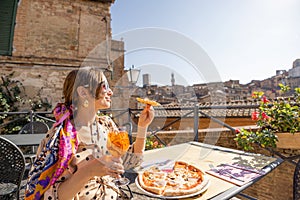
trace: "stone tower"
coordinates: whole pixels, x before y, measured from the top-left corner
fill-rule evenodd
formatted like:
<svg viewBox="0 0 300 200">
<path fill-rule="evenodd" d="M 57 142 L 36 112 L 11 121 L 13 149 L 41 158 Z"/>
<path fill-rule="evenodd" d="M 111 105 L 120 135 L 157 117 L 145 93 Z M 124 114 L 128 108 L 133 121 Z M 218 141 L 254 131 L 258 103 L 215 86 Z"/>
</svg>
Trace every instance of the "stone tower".
<svg viewBox="0 0 300 200">
<path fill-rule="evenodd" d="M 171 73 L 171 85 L 174 86 L 175 86 L 175 80 L 174 73 Z"/>
</svg>

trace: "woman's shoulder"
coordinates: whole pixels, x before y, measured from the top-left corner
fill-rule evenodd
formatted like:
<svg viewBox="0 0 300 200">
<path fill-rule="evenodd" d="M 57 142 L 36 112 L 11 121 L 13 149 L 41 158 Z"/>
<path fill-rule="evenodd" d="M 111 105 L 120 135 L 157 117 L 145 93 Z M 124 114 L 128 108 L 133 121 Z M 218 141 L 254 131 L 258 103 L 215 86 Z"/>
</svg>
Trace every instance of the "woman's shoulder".
<svg viewBox="0 0 300 200">
<path fill-rule="evenodd" d="M 41 141 L 39 147 L 37 151 L 37 154 L 38 156 L 41 151 L 46 145 L 53 137 L 56 132 L 58 127 L 51 127 L 45 135 L 45 136 Z"/>
<path fill-rule="evenodd" d="M 52 126 L 48 131 L 46 134 L 46 138 L 50 138 L 53 137 L 53 136 L 57 130 L 59 128 L 56 126 Z"/>
<path fill-rule="evenodd" d="M 107 115 L 100 115 L 102 116 L 98 116 L 98 119 L 99 123 L 112 123 L 113 121 L 111 117 Z"/>
<path fill-rule="evenodd" d="M 53 137 L 56 132 L 58 128 L 59 127 L 54 127 L 54 126 L 50 128 L 45 135 L 45 136 L 42 141 L 44 143 L 45 143 L 51 139 L 52 137 L 53 139 Z"/>
<path fill-rule="evenodd" d="M 102 116 L 98 116 L 98 122 L 102 125 L 107 127 L 108 128 L 118 129 L 117 128 L 117 127 L 115 123 L 111 117 L 107 115 L 100 115 Z"/>
</svg>

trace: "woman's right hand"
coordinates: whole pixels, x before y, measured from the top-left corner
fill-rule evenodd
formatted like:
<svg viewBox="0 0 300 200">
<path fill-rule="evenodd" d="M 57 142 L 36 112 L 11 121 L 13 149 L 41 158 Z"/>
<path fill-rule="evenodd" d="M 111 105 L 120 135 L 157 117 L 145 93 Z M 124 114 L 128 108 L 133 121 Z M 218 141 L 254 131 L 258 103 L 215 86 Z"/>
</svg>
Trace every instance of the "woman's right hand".
<svg viewBox="0 0 300 200">
<path fill-rule="evenodd" d="M 139 118 L 138 125 L 140 127 L 148 127 L 150 125 L 154 118 L 154 110 L 152 106 L 147 104 L 141 113 Z"/>
<path fill-rule="evenodd" d="M 116 178 L 120 178 L 120 174 L 123 174 L 125 172 L 123 164 L 123 159 L 122 161 L 121 157 L 117 157 L 109 155 L 106 155 L 101 157 L 97 159 L 96 159 L 100 164 L 104 165 L 104 169 L 107 175 L 111 175 L 111 176 Z"/>
<path fill-rule="evenodd" d="M 115 178 L 119 178 L 119 174 L 123 173 L 124 169 L 122 164 L 122 160 L 119 158 L 115 158 L 111 156 L 102 156 L 98 158 L 95 158 L 90 150 L 86 150 L 79 153 L 75 154 L 70 165 L 69 164 L 69 169 L 70 177 L 60 184 L 58 188 L 58 193 L 59 199 L 71 199 L 81 190 L 82 186 L 86 184 L 89 180 L 96 176 L 100 176 L 100 177 L 104 176 L 109 175 Z M 72 168 L 75 168 L 73 172 Z"/>
<path fill-rule="evenodd" d="M 83 160 L 77 164 L 77 165 L 78 170 L 86 170 L 88 176 L 92 177 L 95 176 L 102 176 L 109 175 L 115 178 L 120 178 L 120 174 L 124 174 L 124 168 L 122 159 L 120 157 L 116 157 L 109 155 L 105 155 L 98 158 L 96 158 L 92 155 L 88 155 L 85 160 Z"/>
</svg>

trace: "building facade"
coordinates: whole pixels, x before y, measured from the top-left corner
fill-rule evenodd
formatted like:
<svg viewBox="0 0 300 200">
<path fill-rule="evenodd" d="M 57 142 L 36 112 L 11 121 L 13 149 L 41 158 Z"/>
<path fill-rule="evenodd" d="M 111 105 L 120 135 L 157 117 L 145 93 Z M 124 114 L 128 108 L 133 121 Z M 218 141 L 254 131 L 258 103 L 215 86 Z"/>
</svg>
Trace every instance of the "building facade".
<svg viewBox="0 0 300 200">
<path fill-rule="evenodd" d="M 29 98 L 39 98 L 53 105 L 62 100 L 62 87 L 65 76 L 70 70 L 85 66 L 92 66 L 97 67 L 105 71 L 109 81 L 113 86 L 120 78 L 124 73 L 124 43 L 120 41 L 116 41 L 112 40 L 111 27 L 111 19 L 110 8 L 115 0 L 100 0 L 96 1 L 88 0 L 67 0 L 63 1 L 55 0 L 4 0 L 0 2 L 0 17 L 5 20 L 6 26 L 0 26 L 0 32 L 1 36 L 0 43 L 6 45 L 1 45 L 0 50 L 0 64 L 1 70 L 0 75 L 3 76 L 13 73 L 13 79 L 19 81 L 23 84 L 25 93 Z"/>
<path fill-rule="evenodd" d="M 300 59 L 296 59 L 293 63 L 293 68 L 288 71 L 289 75 L 289 77 L 293 78 L 298 77 L 300 77 Z"/>
</svg>

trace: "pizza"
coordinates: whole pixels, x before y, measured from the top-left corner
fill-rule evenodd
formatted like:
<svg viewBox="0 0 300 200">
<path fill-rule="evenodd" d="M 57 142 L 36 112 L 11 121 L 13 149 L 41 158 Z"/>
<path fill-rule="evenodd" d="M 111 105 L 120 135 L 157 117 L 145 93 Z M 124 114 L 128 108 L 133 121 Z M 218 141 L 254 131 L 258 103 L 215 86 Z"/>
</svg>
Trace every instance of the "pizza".
<svg viewBox="0 0 300 200">
<path fill-rule="evenodd" d="M 176 161 L 173 166 L 172 170 L 166 170 L 160 169 L 156 166 L 153 166 L 139 173 L 138 178 L 138 182 L 142 189 L 146 190 L 146 191 L 156 195 L 161 195 L 165 197 L 181 196 L 186 195 L 194 194 L 202 190 L 208 180 L 204 178 L 205 174 L 198 168 L 185 162 L 180 161 Z"/>
<path fill-rule="evenodd" d="M 141 103 L 146 104 L 153 106 L 160 106 L 161 104 L 155 101 L 147 99 L 147 98 L 144 99 L 140 98 L 136 98 L 137 101 Z"/>
</svg>

